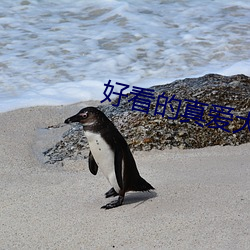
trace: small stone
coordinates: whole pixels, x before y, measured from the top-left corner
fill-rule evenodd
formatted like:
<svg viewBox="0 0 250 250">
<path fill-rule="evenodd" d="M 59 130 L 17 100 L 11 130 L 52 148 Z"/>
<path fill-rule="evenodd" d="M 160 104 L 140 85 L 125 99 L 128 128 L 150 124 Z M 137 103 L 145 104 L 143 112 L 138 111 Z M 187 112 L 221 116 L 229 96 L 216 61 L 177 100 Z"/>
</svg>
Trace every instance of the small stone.
<svg viewBox="0 0 250 250">
<path fill-rule="evenodd" d="M 186 134 L 186 132 L 184 131 L 179 131 L 178 135 L 179 133 L 179 136 L 182 136 Z"/>
<path fill-rule="evenodd" d="M 153 142 L 153 139 L 151 138 L 146 138 L 142 141 L 145 143 L 148 143 Z"/>
</svg>

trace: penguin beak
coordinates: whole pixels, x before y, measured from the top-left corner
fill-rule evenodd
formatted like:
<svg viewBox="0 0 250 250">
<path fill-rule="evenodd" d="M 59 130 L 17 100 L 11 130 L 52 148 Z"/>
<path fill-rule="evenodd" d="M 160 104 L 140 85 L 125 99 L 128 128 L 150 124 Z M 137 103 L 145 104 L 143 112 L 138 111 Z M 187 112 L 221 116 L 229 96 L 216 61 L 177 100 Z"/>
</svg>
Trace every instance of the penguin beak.
<svg viewBox="0 0 250 250">
<path fill-rule="evenodd" d="M 64 123 L 68 124 L 76 122 L 80 122 L 81 118 L 81 115 L 80 117 L 77 113 L 77 115 L 75 115 L 66 119 L 64 122 Z"/>
</svg>

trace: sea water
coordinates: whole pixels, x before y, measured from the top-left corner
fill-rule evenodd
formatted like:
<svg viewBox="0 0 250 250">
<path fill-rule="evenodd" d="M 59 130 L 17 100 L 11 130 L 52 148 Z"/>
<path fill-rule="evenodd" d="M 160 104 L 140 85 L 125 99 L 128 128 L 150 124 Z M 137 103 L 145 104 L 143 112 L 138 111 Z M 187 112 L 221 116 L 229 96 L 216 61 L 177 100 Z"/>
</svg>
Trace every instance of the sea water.
<svg viewBox="0 0 250 250">
<path fill-rule="evenodd" d="M 132 86 L 143 87 L 168 83 L 174 80 L 188 77 L 201 76 L 208 73 L 215 73 L 230 75 L 243 73 L 250 76 L 250 0 L 152 0 L 97 0 L 93 1 L 85 0 L 62 0 L 58 1 L 46 0 L 1 0 L 0 7 L 0 113 L 19 108 L 40 105 L 56 105 L 67 104 L 87 100 L 103 100 L 104 84 L 110 79 L 112 83 L 119 82 Z"/>
</svg>

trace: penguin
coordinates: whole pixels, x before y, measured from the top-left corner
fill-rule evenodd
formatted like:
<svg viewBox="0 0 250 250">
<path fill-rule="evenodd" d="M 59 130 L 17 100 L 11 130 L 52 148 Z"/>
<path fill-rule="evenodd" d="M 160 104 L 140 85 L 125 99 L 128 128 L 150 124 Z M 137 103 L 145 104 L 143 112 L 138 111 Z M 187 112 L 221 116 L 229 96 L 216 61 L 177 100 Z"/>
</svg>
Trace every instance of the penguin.
<svg viewBox="0 0 250 250">
<path fill-rule="evenodd" d="M 75 115 L 66 119 L 64 123 L 68 124 L 76 122 L 80 123 L 82 126 L 90 148 L 88 163 L 90 172 L 94 175 L 96 175 L 99 167 L 112 187 L 109 191 L 105 193 L 105 198 L 118 196 L 118 199 L 111 202 L 101 207 L 101 208 L 108 209 L 114 208 L 122 205 L 125 197 L 125 193 L 129 191 L 147 191 L 155 189 L 148 182 L 141 177 L 137 168 L 136 163 L 127 143 L 123 136 L 120 133 L 115 126 L 102 111 L 94 107 L 86 107 L 81 110 Z"/>
</svg>

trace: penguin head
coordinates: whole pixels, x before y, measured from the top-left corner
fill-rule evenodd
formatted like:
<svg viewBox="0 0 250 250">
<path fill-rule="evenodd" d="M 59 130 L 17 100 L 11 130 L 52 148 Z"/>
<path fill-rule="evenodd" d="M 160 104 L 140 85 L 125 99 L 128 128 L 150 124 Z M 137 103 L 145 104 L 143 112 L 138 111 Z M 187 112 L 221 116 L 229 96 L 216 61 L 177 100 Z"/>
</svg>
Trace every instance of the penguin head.
<svg viewBox="0 0 250 250">
<path fill-rule="evenodd" d="M 101 111 L 94 107 L 87 107 L 81 110 L 75 115 L 66 119 L 65 122 L 67 124 L 77 122 L 81 123 L 87 130 L 87 127 L 91 127 L 95 126 L 96 127 L 101 124 L 102 124 L 104 120 L 108 120 L 109 121 L 107 117 Z"/>
</svg>

